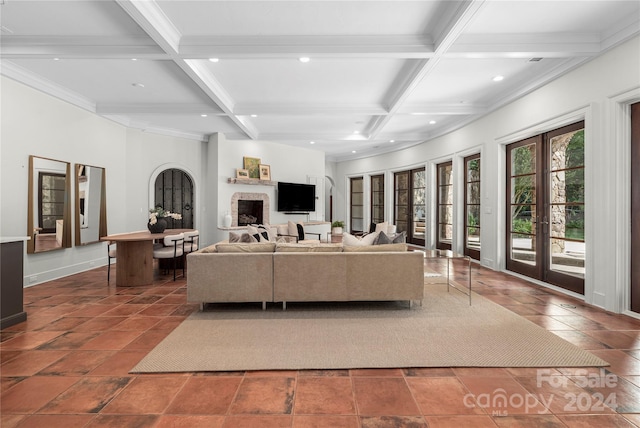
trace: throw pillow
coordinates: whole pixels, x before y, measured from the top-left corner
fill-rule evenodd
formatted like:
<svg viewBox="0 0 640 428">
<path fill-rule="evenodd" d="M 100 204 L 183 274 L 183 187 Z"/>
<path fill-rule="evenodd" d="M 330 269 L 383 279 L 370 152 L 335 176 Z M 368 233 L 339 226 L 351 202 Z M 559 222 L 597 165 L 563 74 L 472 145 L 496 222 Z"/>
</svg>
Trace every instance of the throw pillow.
<svg viewBox="0 0 640 428">
<path fill-rule="evenodd" d="M 395 236 L 392 241 L 393 244 L 402 243 L 406 243 L 406 231 L 403 231 Z"/>
<path fill-rule="evenodd" d="M 298 223 L 297 225 L 296 223 L 298 239 L 300 240 L 304 240 L 305 238 L 304 228 L 302 224 Z"/>
<path fill-rule="evenodd" d="M 374 241 L 377 237 L 378 233 L 374 232 L 366 235 L 361 238 L 359 238 L 346 232 L 343 235 L 343 245 L 348 246 L 358 246 L 373 245 Z"/>
<path fill-rule="evenodd" d="M 247 226 L 247 233 L 256 239 L 257 242 L 269 242 L 269 238 L 268 234 L 266 230 L 262 230 L 257 227 L 253 226 Z"/>
<path fill-rule="evenodd" d="M 383 223 L 378 223 L 377 222 L 375 231 L 378 232 L 383 232 L 387 233 L 388 229 L 388 222 L 381 222 Z"/>
<path fill-rule="evenodd" d="M 294 222 L 290 221 L 287 222 L 288 229 L 288 233 L 286 234 L 293 236 L 298 236 L 298 233 L 297 226 Z"/>
<path fill-rule="evenodd" d="M 378 235 L 373 244 L 376 245 L 381 245 L 390 244 L 392 243 L 392 239 L 388 237 L 386 233 L 384 231 L 380 231 Z"/>
<path fill-rule="evenodd" d="M 241 236 L 242 235 L 234 232 L 229 232 L 229 242 L 231 243 L 240 242 Z"/>
</svg>

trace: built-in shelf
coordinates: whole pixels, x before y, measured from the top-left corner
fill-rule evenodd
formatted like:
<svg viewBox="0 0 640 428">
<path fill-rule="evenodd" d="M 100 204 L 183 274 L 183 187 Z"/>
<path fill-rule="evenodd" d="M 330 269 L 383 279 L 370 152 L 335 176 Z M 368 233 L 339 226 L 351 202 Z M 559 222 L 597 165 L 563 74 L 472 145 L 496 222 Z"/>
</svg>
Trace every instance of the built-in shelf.
<svg viewBox="0 0 640 428">
<path fill-rule="evenodd" d="M 276 186 L 277 182 L 276 181 L 256 179 L 254 178 L 228 178 L 228 183 L 233 184 L 240 184 L 255 185 Z"/>
</svg>

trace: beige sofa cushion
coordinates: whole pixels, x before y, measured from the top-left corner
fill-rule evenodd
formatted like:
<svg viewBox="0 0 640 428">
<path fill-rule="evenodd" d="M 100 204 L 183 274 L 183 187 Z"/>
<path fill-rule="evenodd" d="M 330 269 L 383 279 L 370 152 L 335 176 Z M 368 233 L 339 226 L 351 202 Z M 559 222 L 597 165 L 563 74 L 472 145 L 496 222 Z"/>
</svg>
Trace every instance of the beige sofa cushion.
<svg viewBox="0 0 640 428">
<path fill-rule="evenodd" d="M 276 244 L 271 242 L 265 242 L 263 243 L 221 243 L 216 245 L 216 249 L 218 253 L 273 253 L 275 250 Z"/>
<path fill-rule="evenodd" d="M 276 252 L 342 252 L 342 244 L 318 243 L 314 244 L 294 243 L 281 243 L 276 246 Z"/>
<path fill-rule="evenodd" d="M 359 238 L 346 232 L 343 235 L 343 239 L 342 243 L 346 246 L 354 246 L 373 245 L 374 240 L 378 237 L 378 232 L 374 232 L 366 235 L 361 238 Z"/>
<path fill-rule="evenodd" d="M 358 246 L 349 246 L 345 245 L 343 248 L 343 252 L 402 252 L 407 251 L 407 245 L 404 243 L 399 243 L 395 244 L 382 244 L 378 245 Z"/>
<path fill-rule="evenodd" d="M 215 253 L 217 252 L 216 248 L 216 244 L 212 244 L 200 250 L 199 252 L 204 253 Z"/>
</svg>

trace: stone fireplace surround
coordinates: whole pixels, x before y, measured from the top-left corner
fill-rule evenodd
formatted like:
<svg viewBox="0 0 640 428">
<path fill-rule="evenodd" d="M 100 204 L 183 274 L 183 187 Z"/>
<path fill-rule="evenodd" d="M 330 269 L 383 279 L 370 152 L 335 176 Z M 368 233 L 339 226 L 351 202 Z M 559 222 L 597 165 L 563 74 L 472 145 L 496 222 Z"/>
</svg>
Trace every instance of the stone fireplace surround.
<svg viewBox="0 0 640 428">
<path fill-rule="evenodd" d="M 268 195 L 264 193 L 257 193 L 237 192 L 232 195 L 231 202 L 231 209 L 230 213 L 232 217 L 232 222 L 231 227 L 238 227 L 238 201 L 241 200 L 258 201 L 262 201 L 263 203 L 262 207 L 263 211 L 262 215 L 263 219 L 263 224 L 270 224 L 270 218 L 269 214 L 270 210 L 270 200 Z"/>
</svg>

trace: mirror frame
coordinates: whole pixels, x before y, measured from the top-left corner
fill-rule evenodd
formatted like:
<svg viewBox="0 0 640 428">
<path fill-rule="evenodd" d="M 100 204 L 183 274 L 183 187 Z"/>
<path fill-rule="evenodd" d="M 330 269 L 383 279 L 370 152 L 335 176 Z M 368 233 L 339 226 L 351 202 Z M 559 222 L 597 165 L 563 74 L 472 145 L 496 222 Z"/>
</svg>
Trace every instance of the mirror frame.
<svg viewBox="0 0 640 428">
<path fill-rule="evenodd" d="M 70 202 L 71 186 L 70 174 L 71 166 L 69 162 L 38 156 L 30 155 L 29 160 L 28 193 L 27 233 L 27 236 L 32 237 L 27 242 L 27 254 L 36 254 L 72 247 L 71 230 L 70 226 L 71 220 L 71 206 Z M 34 206 L 34 188 L 36 180 L 35 176 L 34 165 L 35 159 L 41 159 L 49 161 L 58 162 L 66 165 L 65 170 L 65 177 L 63 211 L 63 226 L 61 244 L 59 247 L 45 250 L 36 251 L 36 243 L 34 227 L 34 222 L 36 215 L 35 210 L 38 208 Z"/>
<path fill-rule="evenodd" d="M 101 242 L 100 238 L 108 235 L 107 231 L 106 208 L 106 173 L 105 168 L 84 164 L 75 164 L 74 174 L 75 180 L 75 246 L 82 246 Z M 85 242 L 82 242 L 81 226 L 80 221 L 80 210 L 81 206 L 80 201 L 80 173 L 82 168 L 93 168 L 101 170 L 100 172 L 101 180 L 98 221 L 98 234 L 97 239 Z"/>
</svg>

